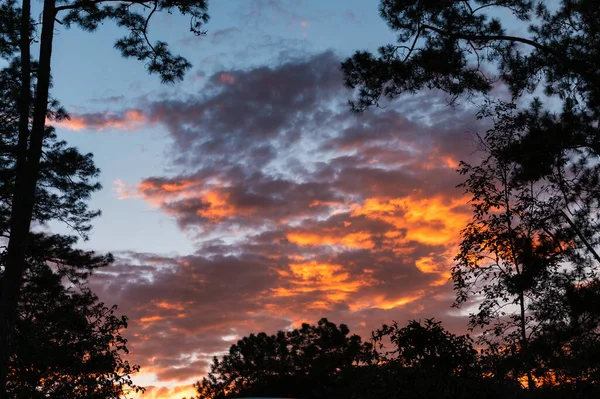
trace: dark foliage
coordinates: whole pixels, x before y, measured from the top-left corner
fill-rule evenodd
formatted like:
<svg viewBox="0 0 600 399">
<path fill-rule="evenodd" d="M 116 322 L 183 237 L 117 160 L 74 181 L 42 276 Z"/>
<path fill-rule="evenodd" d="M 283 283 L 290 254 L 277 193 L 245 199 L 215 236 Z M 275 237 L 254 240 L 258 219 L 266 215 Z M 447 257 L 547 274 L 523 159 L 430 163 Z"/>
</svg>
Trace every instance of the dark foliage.
<svg viewBox="0 0 600 399">
<path fill-rule="evenodd" d="M 31 0 L 7 0 L 0 5 L 0 57 L 12 64 L 13 76 L 2 83 L 2 94 L 9 97 L 1 100 L 17 105 L 6 114 L 12 119 L 7 136 L 14 138 L 14 143 L 9 143 L 8 158 L 3 159 L 4 167 L 12 169 L 2 176 L 9 184 L 1 194 L 4 198 L 4 213 L 11 214 L 1 227 L 5 235 L 9 232 L 7 249 L 4 258 L 3 278 L 0 282 L 0 398 L 6 398 L 5 388 L 13 334 L 17 319 L 17 310 L 25 272 L 32 223 L 49 219 L 61 220 L 84 236 L 90 227 L 87 223 L 96 214 L 88 212 L 83 200 L 98 187 L 89 187 L 88 181 L 65 181 L 63 177 L 74 177 L 80 170 L 86 178 L 97 173 L 90 157 L 82 156 L 76 151 L 66 148 L 66 144 L 53 139 L 46 122 L 55 105 L 50 99 L 52 52 L 56 23 L 68 27 L 75 25 L 91 32 L 108 20 L 129 32 L 114 45 L 124 57 L 133 57 L 145 63 L 148 72 L 159 75 L 164 83 L 181 80 L 191 65 L 185 58 L 171 53 L 166 43 L 160 40 L 153 42 L 148 38 L 151 18 L 158 13 L 174 13 L 190 16 L 190 30 L 197 35 L 204 34 L 200 27 L 208 20 L 206 0 L 140 0 L 128 2 L 105 0 L 44 0 L 39 21 L 32 21 Z M 39 43 L 39 56 L 37 62 L 33 62 L 31 52 L 33 40 Z M 47 206 L 53 203 L 57 207 L 39 206 L 44 200 Z M 65 117 L 57 109 L 56 118 Z"/>
<path fill-rule="evenodd" d="M 190 31 L 196 35 L 204 35 L 203 25 L 208 21 L 207 7 L 208 0 L 145 0 L 126 2 L 71 0 L 57 0 L 56 13 L 67 28 L 75 25 L 87 31 L 94 31 L 106 20 L 113 20 L 118 26 L 128 30 L 129 34 L 117 40 L 114 46 L 125 57 L 130 57 L 145 62 L 147 71 L 152 74 L 158 74 L 164 82 L 171 82 L 183 79 L 185 73 L 192 65 L 183 57 L 171 53 L 166 42 L 158 40 L 153 43 L 149 37 L 149 27 L 152 16 L 157 13 L 172 13 L 176 12 L 190 17 Z"/>
<path fill-rule="evenodd" d="M 481 107 L 480 117 L 491 119 L 494 127 L 478 140 L 485 157 L 479 165 L 462 163 L 458 171 L 467 177 L 462 186 L 471 199 L 473 219 L 461 233 L 461 245 L 453 275 L 457 298 L 456 306 L 467 303 L 479 306 L 470 319 L 470 328 L 483 328 L 478 342 L 486 349 L 479 363 L 496 380 L 526 381 L 533 395 L 569 394 L 585 397 L 598 388 L 596 364 L 590 357 L 596 356 L 599 326 L 595 306 L 600 258 L 596 250 L 600 241 L 598 217 L 600 186 L 599 154 L 600 80 L 599 54 L 600 32 L 598 3 L 591 0 L 540 1 L 524 0 L 381 0 L 380 15 L 398 36 L 398 43 L 380 47 L 378 54 L 358 52 L 342 64 L 346 85 L 356 90 L 357 97 L 351 103 L 354 111 L 361 112 L 385 99 L 389 100 L 425 89 L 436 89 L 450 94 L 451 102 L 466 97 Z M 493 98 L 492 88 L 503 85 L 509 89 L 514 103 L 505 103 Z M 536 98 L 520 109 L 525 94 L 543 95 L 543 100 Z M 508 24 L 513 30 L 528 31 L 519 37 L 506 34 Z"/>
<path fill-rule="evenodd" d="M 394 98 L 403 93 L 410 93 L 426 88 L 440 89 L 454 96 L 470 93 L 488 93 L 496 82 L 501 81 L 508 85 L 514 97 L 533 91 L 541 84 L 548 95 L 555 95 L 563 99 L 578 99 L 580 103 L 597 114 L 600 103 L 600 73 L 597 62 L 600 45 L 599 10 L 595 0 L 569 0 L 560 2 L 523 0 L 454 0 L 442 1 L 420 0 L 381 0 L 379 13 L 391 29 L 397 33 L 398 43 L 381 47 L 377 56 L 361 50 L 342 64 L 347 86 L 360 89 L 358 99 L 352 104 L 358 112 L 372 105 L 377 105 L 382 97 Z M 516 24 L 529 29 L 526 36 L 509 36 L 504 25 L 512 18 Z"/>
<path fill-rule="evenodd" d="M 461 233 L 461 243 L 453 273 L 458 306 L 468 301 L 479 303 L 478 311 L 471 314 L 470 328 L 484 328 L 479 340 L 485 347 L 492 373 L 502 378 L 522 379 L 526 375 L 531 386 L 558 380 L 559 374 L 566 373 L 571 377 L 563 378 L 560 385 L 581 382 L 592 366 L 584 366 L 577 372 L 565 363 L 561 367 L 558 357 L 578 362 L 582 353 L 570 344 L 580 345 L 582 339 L 594 347 L 595 343 L 584 330 L 571 328 L 574 314 L 568 298 L 576 298 L 585 292 L 584 287 L 593 287 L 597 278 L 598 253 L 594 250 L 598 243 L 597 197 L 599 176 L 597 168 L 584 151 L 567 157 L 561 153 L 548 155 L 548 147 L 541 146 L 536 154 L 521 154 L 521 143 L 542 125 L 548 129 L 564 122 L 542 112 L 536 101 L 530 109 L 517 113 L 512 105 L 501 104 L 481 115 L 494 118 L 494 126 L 479 143 L 485 157 L 479 165 L 461 164 L 460 173 L 468 176 L 463 186 L 471 199 L 474 218 Z M 587 317 L 592 308 L 585 308 L 580 301 L 580 311 L 585 314 L 585 331 L 598 331 L 598 319 Z M 534 169 L 523 163 L 541 164 L 528 158 L 546 157 L 545 170 L 534 177 L 527 174 Z"/>
<path fill-rule="evenodd" d="M 59 140 L 52 126 L 46 126 L 43 144 L 43 149 L 33 214 L 33 220 L 37 223 L 44 223 L 54 220 L 63 222 L 81 237 L 86 238 L 91 228 L 90 220 L 100 215 L 100 211 L 88 209 L 87 201 L 93 193 L 101 189 L 101 185 L 96 180 L 100 171 L 95 165 L 91 153 L 83 154 L 73 147 L 69 147 L 65 141 Z M 0 234 L 7 239 L 10 235 L 10 218 L 16 175 L 15 167 L 17 155 L 18 133 L 18 103 L 20 84 L 20 72 L 19 63 L 15 60 L 6 68 L 0 70 L 0 96 L 3 100 L 0 105 Z M 58 101 L 51 99 L 49 103 L 48 118 L 59 121 L 70 118 Z M 33 88 L 36 82 L 34 78 L 31 83 Z"/>
<path fill-rule="evenodd" d="M 301 328 L 286 332 L 280 331 L 273 336 L 265 333 L 253 334 L 238 341 L 222 359 L 214 358 L 209 375 L 196 384 L 199 398 L 207 399 L 212 398 L 261 396 L 266 397 L 313 397 L 328 398 L 335 394 L 335 388 L 342 383 L 343 377 L 352 373 L 352 369 L 366 366 L 373 363 L 376 358 L 371 344 L 362 342 L 360 336 L 350 335 L 348 327 L 342 324 L 338 326 L 322 318 L 316 326 L 303 323 Z"/>
<path fill-rule="evenodd" d="M 120 333 L 127 325 L 127 318 L 116 314 L 116 305 L 110 308 L 101 303 L 87 286 L 82 270 L 106 266 L 112 260 L 110 256 L 98 256 L 92 253 L 71 249 L 72 242 L 66 242 L 63 237 L 46 237 L 37 235 L 31 240 L 41 252 L 35 251 L 30 257 L 18 310 L 14 346 L 9 365 L 10 372 L 7 387 L 8 395 L 15 398 L 96 398 L 100 399 L 121 398 L 124 393 L 141 389 L 132 383 L 130 376 L 139 370 L 138 366 L 131 365 L 121 357 L 127 353 L 126 341 Z M 77 264 L 77 268 L 64 266 Z"/>
<path fill-rule="evenodd" d="M 487 378 L 479 362 L 479 357 L 468 336 L 458 336 L 450 333 L 434 320 L 422 322 L 412 321 L 402 328 L 395 322 L 390 326 L 385 325 L 373 333 L 373 341 L 376 345 L 377 351 L 370 344 L 364 343 L 355 335 L 348 337 L 347 327 L 341 325 L 338 330 L 334 324 L 322 319 L 317 326 L 304 325 L 299 329 L 270 336 L 264 333 L 254 334 L 244 338 L 230 348 L 229 353 L 221 360 L 215 359 L 209 375 L 196 385 L 198 398 L 273 397 L 362 399 L 371 398 L 469 398 L 475 395 L 484 398 L 521 398 L 525 394 L 519 384 Z M 330 332 L 346 340 L 332 340 Z M 304 344 L 298 345 L 298 338 Z"/>
<path fill-rule="evenodd" d="M 398 34 L 398 43 L 381 47 L 377 55 L 366 52 L 358 52 L 342 64 L 346 85 L 357 90 L 357 96 L 351 103 L 353 109 L 359 113 L 371 106 L 377 106 L 383 98 L 392 99 L 424 89 L 439 89 L 449 94 L 452 101 L 466 96 L 486 109 L 494 87 L 504 85 L 509 89 L 515 102 L 525 94 L 544 96 L 544 101 L 534 100 L 531 109 L 515 110 L 513 116 L 520 119 L 522 136 L 511 143 L 512 160 L 520 166 L 520 177 L 532 181 L 542 178 L 559 162 L 572 158 L 583 161 L 577 166 L 583 179 L 588 167 L 593 175 L 597 168 L 595 158 L 599 156 L 600 78 L 599 54 L 600 42 L 600 11 L 595 0 L 542 1 L 524 0 L 462 0 L 440 1 L 416 0 L 382 0 L 380 4 L 381 15 L 391 29 Z M 511 36 L 506 33 L 505 23 L 520 30 L 529 32 L 521 36 Z M 563 191 L 574 196 L 566 185 Z"/>
</svg>

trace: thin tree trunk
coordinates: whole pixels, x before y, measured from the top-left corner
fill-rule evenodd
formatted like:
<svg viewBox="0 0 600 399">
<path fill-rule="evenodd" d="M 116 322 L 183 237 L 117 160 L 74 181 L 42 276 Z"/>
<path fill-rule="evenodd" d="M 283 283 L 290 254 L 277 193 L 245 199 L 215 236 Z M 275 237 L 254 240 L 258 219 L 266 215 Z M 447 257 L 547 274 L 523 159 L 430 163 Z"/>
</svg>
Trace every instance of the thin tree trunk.
<svg viewBox="0 0 600 399">
<path fill-rule="evenodd" d="M 4 275 L 0 284 L 0 399 L 7 398 L 6 390 L 11 338 L 15 323 L 17 306 L 24 272 L 27 244 L 32 218 L 45 128 L 50 80 L 50 68 L 55 15 L 55 0 L 45 0 L 42 21 L 39 63 L 35 98 L 32 104 L 30 90 L 30 31 L 29 27 L 30 15 L 30 0 L 23 0 L 21 24 L 21 64 L 22 84 L 19 110 L 20 114 L 15 183 L 11 213 L 11 229 L 7 251 Z M 33 119 L 31 133 L 29 131 L 29 118 L 32 105 L 33 105 Z"/>
<path fill-rule="evenodd" d="M 525 300 L 523 291 L 519 292 L 520 312 L 521 348 L 521 352 L 525 355 L 526 365 L 525 363 L 526 368 L 528 387 L 529 390 L 534 389 L 534 383 L 531 370 L 531 362 L 529 362 L 528 343 L 527 336 L 526 323 L 525 316 L 526 318 L 525 305 Z"/>
</svg>

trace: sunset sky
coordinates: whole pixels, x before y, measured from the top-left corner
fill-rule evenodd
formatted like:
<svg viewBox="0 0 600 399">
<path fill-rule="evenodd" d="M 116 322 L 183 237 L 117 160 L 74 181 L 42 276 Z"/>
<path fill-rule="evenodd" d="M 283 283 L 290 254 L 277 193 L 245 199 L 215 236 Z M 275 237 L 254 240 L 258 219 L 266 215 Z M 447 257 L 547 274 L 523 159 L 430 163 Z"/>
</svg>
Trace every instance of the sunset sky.
<svg viewBox="0 0 600 399">
<path fill-rule="evenodd" d="M 379 16 L 377 0 L 231 0 L 211 2 L 207 37 L 195 37 L 188 32 L 186 19 L 161 14 L 152 22 L 153 37 L 165 40 L 194 64 L 184 82 L 165 86 L 134 60 L 122 60 L 111 44 L 122 32 L 108 24 L 95 34 L 61 28 L 56 38 L 53 66 L 54 94 L 70 111 L 73 119 L 58 126 L 59 136 L 86 152 L 94 152 L 104 189 L 93 197 L 92 206 L 103 211 L 85 248 L 112 252 L 118 261 L 92 279 L 92 287 L 108 305 L 116 304 L 129 318 L 129 361 L 143 366 L 135 381 L 149 388 L 143 398 L 170 399 L 192 394 L 191 384 L 202 376 L 212 356 L 251 332 L 274 332 L 325 317 L 365 337 L 384 322 L 437 317 L 452 331 L 464 332 L 467 320 L 451 306 L 454 295 L 448 273 L 457 250 L 458 231 L 470 220 L 470 210 L 457 184 L 462 181 L 455 170 L 460 160 L 477 161 L 474 133 L 486 130 L 469 106 L 447 107 L 447 98 L 438 92 L 423 92 L 357 116 L 350 113 L 347 103 L 352 94 L 344 88 L 339 62 L 359 49 L 372 50 L 395 39 Z"/>
</svg>

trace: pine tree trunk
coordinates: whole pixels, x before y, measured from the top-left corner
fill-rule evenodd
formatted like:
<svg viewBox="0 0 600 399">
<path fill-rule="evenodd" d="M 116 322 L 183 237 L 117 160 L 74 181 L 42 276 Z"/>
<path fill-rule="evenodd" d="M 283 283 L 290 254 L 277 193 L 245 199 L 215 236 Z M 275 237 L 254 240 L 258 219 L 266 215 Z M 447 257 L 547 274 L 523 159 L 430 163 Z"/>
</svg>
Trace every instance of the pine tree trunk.
<svg viewBox="0 0 600 399">
<path fill-rule="evenodd" d="M 19 138 L 17 148 L 15 187 L 12 200 L 10 236 L 7 251 L 4 275 L 0 284 L 0 399 L 6 399 L 6 383 L 11 352 L 10 345 L 16 317 L 16 311 L 24 272 L 28 237 L 32 219 L 45 128 L 50 80 L 50 67 L 55 15 L 55 0 L 45 0 L 42 20 L 39 65 L 35 98 L 32 105 L 30 94 L 30 31 L 29 27 L 30 15 L 30 0 L 23 0 L 21 24 L 21 71 L 22 79 L 21 97 L 19 105 Z M 31 131 L 29 133 L 29 117 L 33 104 L 33 119 Z"/>
</svg>

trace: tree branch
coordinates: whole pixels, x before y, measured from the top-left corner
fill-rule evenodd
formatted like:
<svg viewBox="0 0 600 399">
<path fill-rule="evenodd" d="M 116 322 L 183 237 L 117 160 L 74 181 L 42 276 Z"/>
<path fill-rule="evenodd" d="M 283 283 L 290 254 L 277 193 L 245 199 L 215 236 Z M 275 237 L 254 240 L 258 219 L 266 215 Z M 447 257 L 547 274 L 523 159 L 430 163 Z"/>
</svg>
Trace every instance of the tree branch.
<svg viewBox="0 0 600 399">
<path fill-rule="evenodd" d="M 514 36 L 502 35 L 480 35 L 459 33 L 446 31 L 444 30 L 430 25 L 424 24 L 421 28 L 431 30 L 443 36 L 453 37 L 465 40 L 476 41 L 506 41 L 517 42 L 529 45 L 539 50 L 550 53 L 556 56 L 563 56 L 551 48 L 529 39 Z"/>
<path fill-rule="evenodd" d="M 81 0 L 71 4 L 60 6 L 55 8 L 55 12 L 57 13 L 61 11 L 74 9 L 79 8 L 83 6 L 90 5 L 95 5 L 100 3 L 109 2 L 123 2 L 120 0 Z M 138 4 L 143 6 L 148 7 L 146 3 L 155 2 L 157 0 L 130 0 L 130 3 L 134 4 Z"/>
<path fill-rule="evenodd" d="M 582 241 L 586 247 L 591 253 L 598 263 L 600 264 L 600 257 L 598 254 L 592 246 L 583 235 L 580 231 L 575 224 L 564 211 L 560 211 L 560 215 L 564 217 L 568 223 Z"/>
</svg>

